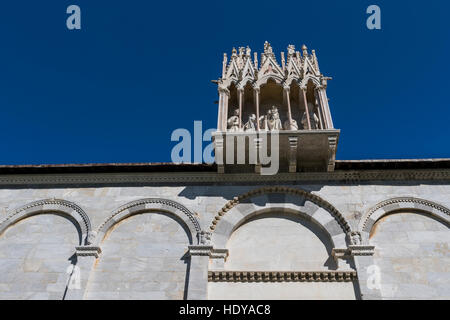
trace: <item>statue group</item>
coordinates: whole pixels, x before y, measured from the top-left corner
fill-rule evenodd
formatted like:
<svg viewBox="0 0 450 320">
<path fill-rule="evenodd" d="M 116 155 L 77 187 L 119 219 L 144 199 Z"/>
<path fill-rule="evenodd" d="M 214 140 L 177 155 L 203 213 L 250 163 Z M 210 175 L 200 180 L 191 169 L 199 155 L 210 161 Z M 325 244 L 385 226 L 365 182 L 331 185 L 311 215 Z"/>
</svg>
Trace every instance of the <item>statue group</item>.
<svg viewBox="0 0 450 320">
<path fill-rule="evenodd" d="M 255 114 L 250 114 L 246 123 L 242 127 L 242 123 L 240 119 L 240 113 L 239 109 L 235 109 L 233 116 L 230 117 L 227 122 L 227 131 L 232 132 L 237 132 L 242 130 L 247 131 L 257 131 L 257 121 L 259 121 L 260 130 L 267 131 L 292 130 L 299 130 L 299 128 L 296 120 L 292 119 L 290 122 L 288 118 L 282 125 L 277 106 L 273 106 L 268 110 L 267 114 L 262 116 L 258 120 Z M 318 129 L 318 124 L 319 120 L 317 116 L 314 112 L 310 111 L 309 116 L 310 114 L 311 129 Z M 302 117 L 301 122 L 304 130 L 308 129 L 308 123 L 305 111 Z"/>
</svg>

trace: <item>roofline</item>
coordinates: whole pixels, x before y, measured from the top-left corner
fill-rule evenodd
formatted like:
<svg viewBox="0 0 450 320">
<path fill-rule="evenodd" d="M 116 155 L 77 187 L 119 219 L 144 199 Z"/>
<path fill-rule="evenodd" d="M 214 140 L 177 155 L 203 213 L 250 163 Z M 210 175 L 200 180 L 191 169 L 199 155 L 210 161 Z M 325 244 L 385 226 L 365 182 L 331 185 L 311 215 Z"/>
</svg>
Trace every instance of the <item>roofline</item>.
<svg viewBox="0 0 450 320">
<path fill-rule="evenodd" d="M 217 172 L 217 167 L 215 164 L 197 163 L 183 163 L 179 164 L 166 162 L 158 162 L 156 163 L 101 163 L 79 164 L 55 164 L 23 165 L 0 165 L 0 175 L 7 174 L 50 174 L 73 173 L 118 173 L 131 172 L 135 173 L 142 172 Z M 364 170 L 384 170 L 407 169 L 450 169 L 450 158 L 438 158 L 436 159 L 387 159 L 365 160 L 336 160 L 335 171 L 341 171 Z"/>
</svg>

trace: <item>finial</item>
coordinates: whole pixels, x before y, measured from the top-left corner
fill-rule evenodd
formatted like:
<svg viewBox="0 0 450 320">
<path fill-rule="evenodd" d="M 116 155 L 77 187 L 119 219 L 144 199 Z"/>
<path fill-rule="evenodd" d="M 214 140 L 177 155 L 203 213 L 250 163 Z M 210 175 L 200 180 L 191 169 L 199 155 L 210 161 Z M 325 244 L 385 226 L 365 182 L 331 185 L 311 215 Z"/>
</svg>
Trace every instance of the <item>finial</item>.
<svg viewBox="0 0 450 320">
<path fill-rule="evenodd" d="M 267 41 L 265 41 L 264 46 L 264 53 L 272 53 L 272 48 L 269 42 Z"/>
<path fill-rule="evenodd" d="M 242 57 L 244 53 L 244 49 L 246 48 L 243 47 L 239 47 L 239 56 Z"/>
<path fill-rule="evenodd" d="M 293 45 L 288 45 L 287 49 L 288 55 L 289 56 L 290 56 L 294 55 L 295 51 L 295 46 Z"/>
<path fill-rule="evenodd" d="M 308 55 L 307 48 L 305 44 L 303 44 L 302 48 L 303 56 L 306 57 Z"/>
<path fill-rule="evenodd" d="M 233 47 L 232 52 L 232 56 L 236 56 L 237 55 L 237 51 L 235 47 Z"/>
<path fill-rule="evenodd" d="M 251 51 L 250 47 L 248 45 L 246 48 L 246 56 L 249 57 L 250 57 Z"/>
</svg>

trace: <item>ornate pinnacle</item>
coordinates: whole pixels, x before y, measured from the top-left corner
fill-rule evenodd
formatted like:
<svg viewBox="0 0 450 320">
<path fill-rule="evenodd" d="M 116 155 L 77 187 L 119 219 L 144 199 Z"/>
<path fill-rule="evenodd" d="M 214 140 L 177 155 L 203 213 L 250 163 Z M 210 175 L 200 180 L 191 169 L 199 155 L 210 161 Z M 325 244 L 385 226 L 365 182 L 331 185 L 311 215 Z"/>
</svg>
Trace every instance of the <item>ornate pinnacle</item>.
<svg viewBox="0 0 450 320">
<path fill-rule="evenodd" d="M 306 45 L 305 46 L 304 43 L 302 47 L 303 57 L 307 57 L 308 53 Z"/>
</svg>

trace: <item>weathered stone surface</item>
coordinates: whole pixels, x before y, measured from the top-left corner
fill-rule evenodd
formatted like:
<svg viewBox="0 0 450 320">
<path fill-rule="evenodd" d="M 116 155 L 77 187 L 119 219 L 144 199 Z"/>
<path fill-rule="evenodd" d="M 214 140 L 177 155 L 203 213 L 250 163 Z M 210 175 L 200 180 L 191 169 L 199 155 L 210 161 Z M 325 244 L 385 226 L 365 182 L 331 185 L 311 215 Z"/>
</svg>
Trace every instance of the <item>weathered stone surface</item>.
<svg viewBox="0 0 450 320">
<path fill-rule="evenodd" d="M 137 299 L 155 297 L 166 299 L 185 297 L 186 272 L 189 261 L 185 256 L 189 243 L 185 230 L 175 218 L 154 213 L 143 213 L 126 219 L 112 227 L 100 245 L 102 251 L 89 276 L 89 267 L 81 277 L 90 277 L 83 296 L 88 299 L 107 298 L 123 299 L 133 297 Z M 210 259 L 209 268 L 215 270 L 235 264 L 238 269 L 246 265 L 259 266 L 261 270 L 281 267 L 301 271 L 307 267 L 307 261 L 313 263 L 310 269 L 327 268 L 324 263 L 334 260 L 324 248 L 315 250 L 313 244 L 321 242 L 319 235 L 327 225 L 330 236 L 342 243 L 345 237 L 327 208 L 318 204 L 318 209 L 296 195 L 286 193 L 284 208 L 289 208 L 291 213 L 297 208 L 304 208 L 296 225 L 278 225 L 286 211 L 281 210 L 279 218 L 262 219 L 246 222 L 228 238 L 220 233 L 229 233 L 242 218 L 271 205 L 280 206 L 280 196 L 272 197 L 264 194 L 250 198 L 255 202 L 243 201 L 236 209 L 239 215 L 227 220 L 228 210 L 218 221 L 219 233 L 213 233 L 211 238 L 224 245 L 218 249 L 230 248 L 230 255 L 225 263 L 219 259 Z M 390 209 L 420 209 L 423 215 L 408 212 L 385 216 L 380 215 L 369 243 L 375 245 L 375 263 L 381 270 L 383 298 L 416 297 L 439 298 L 448 297 L 449 234 L 448 225 L 428 217 L 426 212 L 435 213 L 437 209 L 422 204 L 417 207 L 410 203 L 402 202 Z M 0 299 L 61 299 L 68 281 L 67 269 L 79 243 L 79 232 L 73 222 L 59 215 L 46 214 L 29 217 L 10 226 L 0 236 Z M 16 208 L 44 198 L 57 198 L 75 203 L 85 211 L 89 218 L 92 230 L 97 230 L 118 207 L 139 199 L 161 197 L 165 195 L 195 213 L 202 229 L 207 231 L 221 208 L 232 198 L 265 186 L 261 185 L 200 185 L 193 186 L 115 186 L 88 188 L 79 187 L 11 188 L 1 187 L 0 192 L 0 208 L 9 208 L 0 212 L 0 222 Z M 348 222 L 352 230 L 356 230 L 365 214 L 378 203 L 388 199 L 410 196 L 434 202 L 450 208 L 450 188 L 449 184 L 404 183 L 398 187 L 394 182 L 382 184 L 313 184 L 303 185 L 299 183 L 285 186 L 314 191 L 314 194 L 330 203 Z M 206 298 L 206 284 L 193 286 L 192 297 Z M 206 272 L 200 268 L 191 270 L 192 279 L 204 279 Z M 357 270 L 361 285 L 365 286 L 367 265 Z M 292 258 L 290 264 L 283 265 L 285 260 L 276 260 L 285 253 Z M 378 297 L 371 291 L 367 291 L 365 298 Z M 372 229 L 373 216 L 368 219 L 367 225 Z M 297 234 L 297 227 L 306 228 Z M 220 295 L 209 291 L 208 296 Z M 312 213 L 312 220 L 304 217 Z M 315 220 L 321 225 L 314 227 Z M 257 244 L 250 244 L 253 238 Z M 151 220 L 158 216 L 161 220 Z M 379 212 L 385 213 L 387 207 Z M 258 222 L 263 224 L 256 228 Z"/>
</svg>

